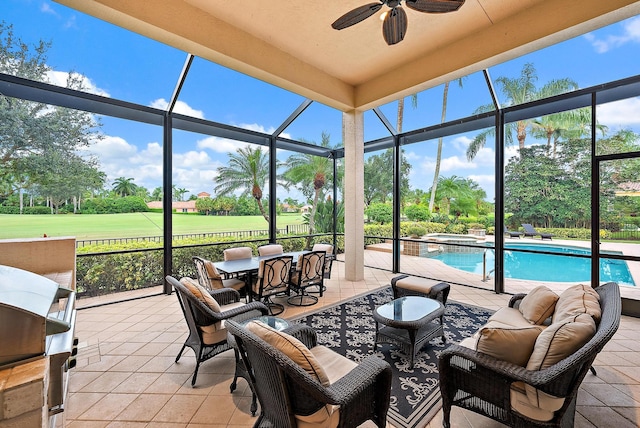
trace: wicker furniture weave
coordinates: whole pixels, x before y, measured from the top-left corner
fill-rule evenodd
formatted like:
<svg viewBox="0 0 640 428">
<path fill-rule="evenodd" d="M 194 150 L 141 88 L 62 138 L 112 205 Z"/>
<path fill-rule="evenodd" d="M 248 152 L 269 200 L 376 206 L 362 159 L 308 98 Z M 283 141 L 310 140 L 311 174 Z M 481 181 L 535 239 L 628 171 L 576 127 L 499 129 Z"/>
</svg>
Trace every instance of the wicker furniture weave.
<svg viewBox="0 0 640 428">
<path fill-rule="evenodd" d="M 450 427 L 450 416 L 451 406 L 458 406 L 481 414 L 512 427 L 573 427 L 577 394 L 579 386 L 590 368 L 596 356 L 615 333 L 619 325 L 621 314 L 621 302 L 619 289 L 617 283 L 607 283 L 595 289 L 599 295 L 602 315 L 595 334 L 588 342 L 570 356 L 545 369 L 533 371 L 511 363 L 499 360 L 486 354 L 458 345 L 453 345 L 441 353 L 439 360 L 440 386 L 443 405 L 443 427 Z M 510 385 L 518 380 L 556 397 L 566 397 L 563 406 L 554 413 L 554 417 L 550 421 L 544 422 L 528 418 L 512 409 L 510 399 Z M 512 297 L 509 306 L 516 307 L 525 295 L 519 294 Z"/>
<path fill-rule="evenodd" d="M 226 320 L 233 319 L 240 321 L 267 314 L 268 310 L 266 306 L 259 302 L 238 305 L 231 309 L 217 313 L 213 311 L 202 302 L 181 283 L 172 276 L 167 276 L 166 280 L 175 290 L 179 302 L 189 329 L 189 334 L 176 358 L 176 364 L 187 346 L 194 351 L 196 358 L 196 365 L 191 384 L 195 385 L 199 368 L 201 363 L 231 348 L 225 339 L 214 343 L 207 343 L 203 337 L 203 333 L 200 327 L 207 326 Z M 240 295 L 235 289 L 222 289 L 209 292 L 222 308 L 226 305 L 240 302 Z"/>
<path fill-rule="evenodd" d="M 375 356 L 368 356 L 347 374 L 326 388 L 288 357 L 234 321 L 228 321 L 227 326 L 229 333 L 233 335 L 242 358 L 253 378 L 254 387 L 261 405 L 259 417 L 253 427 L 297 427 L 294 415 L 311 415 L 327 404 L 340 406 L 338 428 L 354 428 L 370 419 L 379 427 L 385 427 L 390 398 L 391 379 L 392 373 L 389 364 Z M 317 345 L 316 334 L 312 328 L 298 324 L 283 330 L 311 348 Z"/>
<path fill-rule="evenodd" d="M 400 347 L 405 354 L 410 357 L 410 368 L 413 368 L 415 354 L 429 341 L 438 336 L 442 337 L 443 343 L 446 339 L 443 325 L 444 305 L 437 300 L 419 296 L 406 296 L 394 300 L 378 307 L 374 310 L 373 317 L 376 322 L 376 331 L 374 347 L 375 352 L 378 343 L 388 343 Z"/>
</svg>

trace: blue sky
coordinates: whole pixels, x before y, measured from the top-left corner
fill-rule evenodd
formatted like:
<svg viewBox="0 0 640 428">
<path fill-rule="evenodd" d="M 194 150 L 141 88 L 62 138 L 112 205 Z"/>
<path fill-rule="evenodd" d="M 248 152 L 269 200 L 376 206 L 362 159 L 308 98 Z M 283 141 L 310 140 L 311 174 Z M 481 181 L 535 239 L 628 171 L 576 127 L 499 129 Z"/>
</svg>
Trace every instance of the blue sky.
<svg viewBox="0 0 640 428">
<path fill-rule="evenodd" d="M 14 26 L 15 35 L 31 45 L 41 39 L 52 42 L 47 61 L 52 70 L 49 76 L 52 83 L 63 85 L 68 72 L 80 72 L 91 92 L 140 104 L 163 108 L 171 96 L 186 57 L 186 53 L 47 0 L 1 0 L 0 19 Z M 236 126 L 271 133 L 304 101 L 302 97 L 196 57 L 175 111 Z M 571 77 L 582 88 L 640 74 L 640 17 L 635 17 L 491 68 L 489 73 L 494 80 L 500 76 L 516 78 L 525 63 L 532 62 L 537 70 L 539 87 L 553 79 Z M 109 184 L 119 176 L 130 177 L 150 190 L 162 184 L 162 130 L 158 127 L 111 118 L 101 118 L 104 137 L 91 147 L 90 152 L 98 157 Z M 242 145 L 238 142 L 177 131 L 174 135 L 174 183 L 192 193 L 212 192 L 217 167 L 226 163 L 227 153 Z M 493 200 L 494 150 L 490 142 L 471 163 L 466 160 L 465 151 L 474 134 L 466 134 L 445 138 L 441 175 L 473 178 L 486 190 L 489 200 Z M 286 137 L 320 143 L 322 131 L 330 133 L 332 144 L 341 144 L 341 113 L 318 103 L 314 104 L 284 132 Z M 479 106 L 491 102 L 481 72 L 464 78 L 462 88 L 452 82 L 449 93 L 447 120 L 468 116 Z M 440 122 L 443 88 L 441 86 L 418 94 L 418 107 L 414 109 L 408 99 L 405 107 L 404 132 Z M 436 141 L 406 146 L 405 152 L 413 167 L 410 180 L 413 187 L 428 190 L 433 179 Z M 640 99 L 636 98 L 598 108 L 599 120 L 613 129 L 624 127 L 640 132 Z M 370 111 L 365 116 L 365 141 L 389 135 Z M 384 113 L 395 125 L 397 102 L 380 107 Z M 277 196 L 283 199 L 288 195 L 280 190 Z M 291 153 L 278 154 L 282 161 Z"/>
</svg>

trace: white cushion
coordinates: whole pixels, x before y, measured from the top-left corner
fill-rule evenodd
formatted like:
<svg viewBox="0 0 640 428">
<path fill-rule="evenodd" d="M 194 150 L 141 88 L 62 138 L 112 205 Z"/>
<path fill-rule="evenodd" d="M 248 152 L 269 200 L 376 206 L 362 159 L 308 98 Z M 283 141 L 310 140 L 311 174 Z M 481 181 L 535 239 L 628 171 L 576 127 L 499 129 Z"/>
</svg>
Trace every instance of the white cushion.
<svg viewBox="0 0 640 428">
<path fill-rule="evenodd" d="M 409 276 L 396 281 L 395 286 L 407 290 L 428 294 L 433 286 L 442 283 L 442 281 L 423 278 L 411 276 Z"/>
</svg>

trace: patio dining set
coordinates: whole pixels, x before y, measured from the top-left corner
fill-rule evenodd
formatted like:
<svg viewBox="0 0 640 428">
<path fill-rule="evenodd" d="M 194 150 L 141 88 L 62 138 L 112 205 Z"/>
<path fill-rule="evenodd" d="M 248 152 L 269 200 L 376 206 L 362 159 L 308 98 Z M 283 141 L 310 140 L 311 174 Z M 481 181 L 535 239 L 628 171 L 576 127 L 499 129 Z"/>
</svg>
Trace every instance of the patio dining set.
<svg viewBox="0 0 640 428">
<path fill-rule="evenodd" d="M 287 303 L 293 306 L 310 306 L 318 302 L 317 293 L 321 298 L 325 289 L 324 278 L 330 278 L 333 259 L 333 246 L 329 244 L 315 244 L 310 251 L 284 252 L 281 244 L 268 244 L 258 248 L 258 256 L 254 256 L 251 247 L 237 247 L 224 250 L 224 261 L 213 262 L 197 256 L 192 257 L 196 267 L 198 283 L 208 290 L 230 288 L 236 290 L 249 301 L 255 300 L 263 302 L 269 309 L 270 316 L 284 312 L 284 305 L 273 301 L 275 297 L 287 296 Z"/>
</svg>

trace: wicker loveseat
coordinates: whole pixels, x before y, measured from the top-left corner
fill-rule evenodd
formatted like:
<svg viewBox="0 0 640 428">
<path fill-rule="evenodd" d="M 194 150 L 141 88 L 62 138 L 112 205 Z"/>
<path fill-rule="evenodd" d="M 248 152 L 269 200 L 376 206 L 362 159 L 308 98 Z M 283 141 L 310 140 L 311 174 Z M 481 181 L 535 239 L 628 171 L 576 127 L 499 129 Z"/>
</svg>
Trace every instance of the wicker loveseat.
<svg viewBox="0 0 640 428">
<path fill-rule="evenodd" d="M 508 308 L 501 308 L 476 335 L 443 351 L 439 358 L 440 384 L 443 406 L 443 426 L 450 427 L 450 407 L 456 406 L 468 409 L 513 427 L 573 427 L 578 388 L 591 367 L 596 356 L 615 333 L 619 325 L 621 314 L 620 292 L 617 283 L 607 283 L 594 289 L 588 286 L 576 286 L 565 292 L 550 306 L 540 305 L 536 307 L 539 323 L 532 323 L 529 319 L 515 327 L 506 325 L 508 319 L 517 324 L 517 312 L 531 314 L 532 305 L 524 309 L 526 294 L 513 295 Z M 496 345 L 495 338 L 517 337 L 515 344 Z M 567 306 L 565 296 L 573 293 L 574 304 Z M 580 287 L 585 290 L 580 301 Z M 547 298 L 551 296 L 548 292 L 544 292 Z"/>
<path fill-rule="evenodd" d="M 378 428 L 386 427 L 386 417 L 390 401 L 391 369 L 388 363 L 375 356 L 368 356 L 358 364 L 316 343 L 316 332 L 308 326 L 296 324 L 280 332 L 256 321 L 243 325 L 230 320 L 227 324 L 228 331 L 233 337 L 240 355 L 252 379 L 253 386 L 260 402 L 260 414 L 253 427 L 292 427 L 353 428 L 371 419 Z"/>
</svg>

